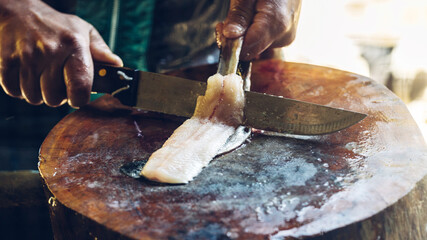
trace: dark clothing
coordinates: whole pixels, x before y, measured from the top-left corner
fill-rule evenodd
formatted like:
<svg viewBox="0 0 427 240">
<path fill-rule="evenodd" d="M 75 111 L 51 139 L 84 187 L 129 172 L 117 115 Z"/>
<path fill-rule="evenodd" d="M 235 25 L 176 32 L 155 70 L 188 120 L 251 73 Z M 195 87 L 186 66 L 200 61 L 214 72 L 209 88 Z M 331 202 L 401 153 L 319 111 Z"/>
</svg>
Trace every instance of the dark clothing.
<svg viewBox="0 0 427 240">
<path fill-rule="evenodd" d="M 216 24 L 226 18 L 229 6 L 228 0 L 165 0 L 163 1 L 158 1 L 155 10 L 150 45 L 148 52 L 148 67 L 151 71 L 162 72 L 195 66 L 215 63 L 218 61 L 219 53 L 216 42 L 215 31 Z"/>
</svg>

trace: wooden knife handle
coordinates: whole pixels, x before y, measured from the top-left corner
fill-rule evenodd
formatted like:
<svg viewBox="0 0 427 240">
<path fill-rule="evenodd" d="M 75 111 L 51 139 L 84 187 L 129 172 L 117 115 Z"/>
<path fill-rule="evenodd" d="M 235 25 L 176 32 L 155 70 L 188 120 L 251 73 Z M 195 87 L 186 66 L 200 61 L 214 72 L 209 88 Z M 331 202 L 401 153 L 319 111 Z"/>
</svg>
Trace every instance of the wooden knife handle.
<svg viewBox="0 0 427 240">
<path fill-rule="evenodd" d="M 97 93 L 107 93 L 112 95 L 118 98 L 123 104 L 133 106 L 135 105 L 138 80 L 138 76 L 137 71 L 129 68 L 112 66 L 101 63 L 95 62 L 94 65 L 94 76 L 93 81 L 92 92 Z"/>
</svg>

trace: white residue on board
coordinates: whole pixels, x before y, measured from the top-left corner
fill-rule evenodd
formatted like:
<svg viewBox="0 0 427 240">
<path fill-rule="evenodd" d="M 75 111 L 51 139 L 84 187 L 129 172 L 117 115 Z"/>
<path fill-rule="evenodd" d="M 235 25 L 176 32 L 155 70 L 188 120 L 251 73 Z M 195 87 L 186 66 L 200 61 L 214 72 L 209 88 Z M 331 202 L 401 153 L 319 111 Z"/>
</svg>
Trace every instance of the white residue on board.
<svg viewBox="0 0 427 240">
<path fill-rule="evenodd" d="M 114 199 L 108 199 L 106 205 L 111 208 L 119 209 L 122 211 L 127 211 L 133 209 L 134 209 L 140 205 L 141 203 L 140 201 L 136 201 L 126 200 L 119 201 Z"/>
<path fill-rule="evenodd" d="M 99 134 L 97 133 L 95 133 L 91 136 L 93 141 L 96 142 L 98 140 L 99 136 Z"/>
<path fill-rule="evenodd" d="M 300 202 L 299 198 L 295 197 L 291 198 L 283 197 L 274 197 L 255 209 L 257 216 L 258 221 L 271 223 L 272 225 L 283 223 L 283 221 L 289 221 L 297 215 L 294 210 Z"/>
<path fill-rule="evenodd" d="M 357 143 L 355 142 L 350 142 L 346 144 L 345 147 L 346 149 L 352 151 L 357 148 Z"/>
<path fill-rule="evenodd" d="M 312 178 L 317 172 L 317 170 L 314 164 L 306 162 L 306 160 L 302 158 L 293 158 L 289 161 L 282 162 L 282 167 L 279 168 L 273 164 L 264 168 L 264 170 L 276 177 L 276 178 L 281 179 L 286 186 L 304 186 L 308 180 Z M 261 174 L 257 180 L 260 182 L 262 182 L 269 179 L 263 179 L 267 177 Z"/>
<path fill-rule="evenodd" d="M 121 201 L 113 200 L 115 201 L 108 202 L 107 205 L 108 206 L 111 208 L 124 208 L 128 206 L 128 201 Z"/>
<path fill-rule="evenodd" d="M 241 226 L 243 227 L 245 232 L 249 232 L 257 234 L 264 234 L 267 232 L 273 232 L 277 231 L 279 226 L 292 219 L 296 217 L 296 213 L 295 209 L 300 203 L 300 199 L 296 197 L 289 198 L 289 197 L 285 195 L 278 197 L 274 197 L 270 199 L 263 204 L 259 206 L 254 209 L 256 214 L 256 221 L 251 220 L 250 218 L 246 219 L 241 222 Z"/>
<path fill-rule="evenodd" d="M 90 182 L 85 185 L 89 188 L 96 188 L 103 187 L 103 186 L 100 182 L 96 181 L 92 181 L 94 182 Z"/>
<path fill-rule="evenodd" d="M 343 177 L 340 177 L 340 176 L 336 178 L 335 181 L 336 182 L 341 182 L 343 179 Z"/>
</svg>

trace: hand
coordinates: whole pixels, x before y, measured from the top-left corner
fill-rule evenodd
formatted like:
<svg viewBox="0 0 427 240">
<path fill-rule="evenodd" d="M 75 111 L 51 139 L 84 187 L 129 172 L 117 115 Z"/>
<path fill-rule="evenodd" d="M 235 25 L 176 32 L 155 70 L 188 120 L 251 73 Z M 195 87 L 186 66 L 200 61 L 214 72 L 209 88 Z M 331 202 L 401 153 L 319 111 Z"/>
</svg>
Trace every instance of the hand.
<svg viewBox="0 0 427 240">
<path fill-rule="evenodd" d="M 227 38 L 236 38 L 245 35 L 240 59 L 248 61 L 253 59 L 269 48 L 273 48 L 282 47 L 288 45 L 294 40 L 295 36 L 301 2 L 300 0 L 231 0 L 229 12 L 227 17 L 223 24 L 217 25 L 217 31 L 221 32 Z"/>
<path fill-rule="evenodd" d="M 67 99 L 69 104 L 74 107 L 82 106 L 89 101 L 93 78 L 93 60 L 121 66 L 123 61 L 112 53 L 99 34 L 93 26 L 76 16 L 58 12 L 39 0 L 0 0 L 0 83 L 5 92 L 11 96 L 25 99 L 28 103 L 35 104 L 45 103 L 49 106 L 55 107 L 65 103 Z"/>
</svg>

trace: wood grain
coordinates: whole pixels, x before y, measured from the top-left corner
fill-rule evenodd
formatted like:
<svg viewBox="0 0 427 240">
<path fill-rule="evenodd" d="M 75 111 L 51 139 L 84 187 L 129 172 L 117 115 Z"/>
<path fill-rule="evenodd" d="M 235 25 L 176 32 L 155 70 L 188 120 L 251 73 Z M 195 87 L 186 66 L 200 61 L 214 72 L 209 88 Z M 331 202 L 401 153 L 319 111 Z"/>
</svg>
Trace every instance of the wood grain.
<svg viewBox="0 0 427 240">
<path fill-rule="evenodd" d="M 155 183 L 142 179 L 133 179 L 118 171 L 123 164 L 144 160 L 163 143 L 183 119 L 133 110 L 119 104 L 114 98 L 107 96 L 67 116 L 48 135 L 40 150 L 40 170 L 49 196 L 54 197 L 57 204 L 50 209 L 56 239 L 82 239 L 87 238 L 118 239 L 216 239 L 220 238 L 243 239 L 288 239 L 306 237 L 322 239 L 423 239 L 427 237 L 426 227 L 427 219 L 425 195 L 426 191 L 427 155 L 426 145 L 416 125 L 402 101 L 384 87 L 365 77 L 329 68 L 271 60 L 255 62 L 252 71 L 253 90 L 365 113 L 369 116 L 358 124 L 334 134 L 306 137 L 256 132 L 247 143 L 236 150 L 218 157 L 189 185 L 170 185 Z M 214 65 L 172 73 L 181 76 L 202 80 L 214 70 Z"/>
</svg>

